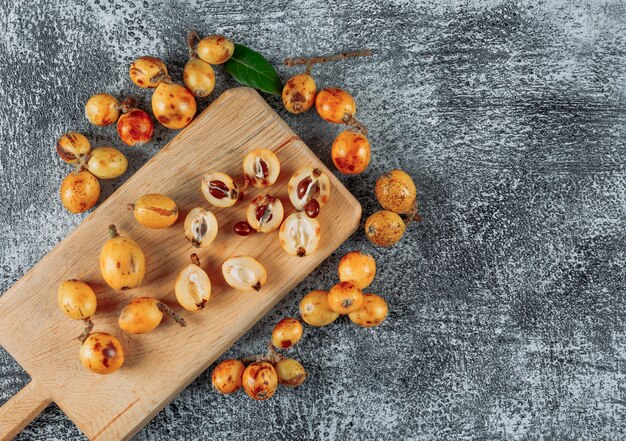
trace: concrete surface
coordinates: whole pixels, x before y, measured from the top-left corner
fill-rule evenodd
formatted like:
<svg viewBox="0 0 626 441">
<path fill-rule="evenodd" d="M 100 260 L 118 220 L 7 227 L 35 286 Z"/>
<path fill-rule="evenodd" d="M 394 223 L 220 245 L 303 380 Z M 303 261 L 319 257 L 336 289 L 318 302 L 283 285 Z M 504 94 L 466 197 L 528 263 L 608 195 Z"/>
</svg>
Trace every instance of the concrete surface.
<svg viewBox="0 0 626 441">
<path fill-rule="evenodd" d="M 222 397 L 210 390 L 210 368 L 138 433 L 135 440 L 393 439 L 618 439 L 626 437 L 625 355 L 626 219 L 626 7 L 623 2 L 441 1 L 259 1 L 179 2 L 173 1 L 16 2 L 1 0 L 0 75 L 0 174 L 1 291 L 5 291 L 83 219 L 64 212 L 58 200 L 58 185 L 68 170 L 53 151 L 56 138 L 68 129 L 87 133 L 94 145 L 119 144 L 113 128 L 92 128 L 83 117 L 83 104 L 91 94 L 102 91 L 148 99 L 126 77 L 130 60 L 145 53 L 163 57 L 177 79 L 186 60 L 184 40 L 187 29 L 223 33 L 266 54 L 285 80 L 297 70 L 280 66 L 283 57 L 372 47 L 375 56 L 314 68 L 319 86 L 341 86 L 355 94 L 360 118 L 369 126 L 374 160 L 364 175 L 340 178 L 363 204 L 365 216 L 378 209 L 372 190 L 377 176 L 399 166 L 415 177 L 425 222 L 411 227 L 400 245 L 388 250 L 371 247 L 360 231 L 224 355 L 237 357 L 261 351 L 274 323 L 283 316 L 296 314 L 298 301 L 310 289 L 331 286 L 342 253 L 359 248 L 374 254 L 381 270 L 371 289 L 388 299 L 391 317 L 379 329 L 359 329 L 346 320 L 308 332 L 294 352 L 312 374 L 303 387 L 259 404 L 241 395 Z M 275 96 L 267 100 L 329 166 L 329 147 L 341 127 L 326 125 L 312 112 L 298 117 L 287 114 Z M 21 440 L 72 440 L 84 438 L 56 407 L 52 405 L 17 438 Z M 0 350 L 0 402 L 4 402 L 28 381 L 28 377 L 6 353 Z M 154 142 L 143 148 L 124 148 L 135 171 L 175 134 L 159 128 Z M 220 70 L 216 95 L 236 84 Z M 122 183 L 122 179 L 104 185 L 106 196 Z"/>
</svg>

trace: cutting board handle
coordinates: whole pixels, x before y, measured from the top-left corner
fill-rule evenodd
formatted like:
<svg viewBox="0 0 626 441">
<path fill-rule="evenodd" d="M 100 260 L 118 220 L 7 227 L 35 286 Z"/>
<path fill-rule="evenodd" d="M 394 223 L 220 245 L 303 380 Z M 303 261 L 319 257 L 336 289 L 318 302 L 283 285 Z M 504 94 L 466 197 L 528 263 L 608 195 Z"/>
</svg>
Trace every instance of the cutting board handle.
<svg viewBox="0 0 626 441">
<path fill-rule="evenodd" d="M 5 403 L 0 409 L 0 441 L 8 441 L 14 438 L 18 434 L 34 419 L 51 403 L 48 392 L 32 379 L 27 385 Z"/>
</svg>

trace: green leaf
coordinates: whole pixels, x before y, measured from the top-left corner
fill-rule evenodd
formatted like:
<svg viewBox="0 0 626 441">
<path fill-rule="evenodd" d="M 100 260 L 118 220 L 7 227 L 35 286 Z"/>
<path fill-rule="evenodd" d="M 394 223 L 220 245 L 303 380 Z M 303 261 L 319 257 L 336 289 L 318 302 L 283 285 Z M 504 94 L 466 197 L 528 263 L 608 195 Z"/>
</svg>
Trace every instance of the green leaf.
<svg viewBox="0 0 626 441">
<path fill-rule="evenodd" d="M 274 67 L 262 55 L 251 49 L 243 45 L 235 44 L 235 49 L 233 54 L 229 60 L 224 63 L 224 68 L 235 80 L 244 85 L 253 87 L 267 93 L 280 95 L 282 92 L 282 84 L 278 75 Z"/>
</svg>

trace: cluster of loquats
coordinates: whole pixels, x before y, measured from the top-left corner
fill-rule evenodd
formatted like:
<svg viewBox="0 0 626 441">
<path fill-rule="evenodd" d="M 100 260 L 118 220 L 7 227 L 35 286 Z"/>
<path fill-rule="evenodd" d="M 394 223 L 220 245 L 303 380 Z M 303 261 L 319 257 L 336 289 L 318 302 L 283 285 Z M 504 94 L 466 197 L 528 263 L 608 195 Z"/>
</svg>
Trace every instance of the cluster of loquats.
<svg viewBox="0 0 626 441">
<path fill-rule="evenodd" d="M 100 186 L 99 179 L 114 179 L 124 174 L 128 166 L 127 158 L 122 152 L 113 147 L 100 147 L 92 150 L 89 140 L 82 134 L 77 132 L 67 132 L 59 138 L 56 145 L 57 152 L 61 159 L 67 163 L 75 165 L 75 169 L 63 180 L 60 190 L 62 204 L 71 213 L 75 214 L 84 212 L 96 205 L 100 195 Z M 101 127 L 117 123 L 117 132 L 122 142 L 129 146 L 142 145 L 149 141 L 152 137 L 154 128 L 151 117 L 144 111 L 136 107 L 133 98 L 128 98 L 122 101 L 107 93 L 100 93 L 90 97 L 85 105 L 85 115 L 89 122 L 96 126 Z"/>
<path fill-rule="evenodd" d="M 129 146 L 141 145 L 149 142 L 152 137 L 154 128 L 151 118 L 145 111 L 136 107 L 135 102 L 133 98 L 127 98 L 121 102 L 111 95 L 106 93 L 100 93 L 90 97 L 85 105 L 85 115 L 91 124 L 100 127 L 111 125 L 117 122 L 117 132 L 122 142 Z"/>
<path fill-rule="evenodd" d="M 335 139 L 332 146 L 331 154 L 334 165 L 341 173 L 349 175 L 363 173 L 369 164 L 371 155 L 371 149 L 367 136 L 367 129 L 361 122 L 356 119 L 356 104 L 352 95 L 345 90 L 335 87 L 327 87 L 318 92 L 316 83 L 311 73 L 312 65 L 352 57 L 372 55 L 370 50 L 364 51 L 338 54 L 326 57 L 298 58 L 289 58 L 284 61 L 287 66 L 306 65 L 305 72 L 291 77 L 286 83 L 282 92 L 282 100 L 286 110 L 294 114 L 300 114 L 315 106 L 318 115 L 328 123 L 348 125 L 350 129 L 342 131 Z"/>
<path fill-rule="evenodd" d="M 62 160 L 69 164 L 75 165 L 75 169 L 62 181 L 60 192 L 62 204 L 71 213 L 76 214 L 84 212 L 94 207 L 100 196 L 100 179 L 116 179 L 125 173 L 128 167 L 127 157 L 120 151 L 113 147 L 100 147 L 92 150 L 90 142 L 83 134 L 76 132 L 67 132 L 57 140 L 56 149 L 58 154 Z M 153 124 L 149 114 L 134 106 L 134 100 L 130 98 L 120 101 L 111 95 L 103 92 L 90 97 L 85 105 L 85 115 L 89 122 L 98 127 L 107 126 L 117 122 L 117 131 L 122 141 L 129 146 L 141 145 L 149 141 L 153 133 Z"/>
<path fill-rule="evenodd" d="M 97 297 L 92 288 L 83 281 L 71 279 L 61 283 L 58 292 L 58 303 L 61 310 L 70 318 L 84 321 L 85 327 L 82 335 L 78 338 L 82 344 L 79 354 L 79 358 L 84 367 L 95 373 L 102 374 L 109 374 L 116 371 L 124 364 L 125 352 L 119 340 L 111 334 L 103 332 L 92 332 L 94 325 L 92 318 L 96 311 Z M 140 287 L 147 273 L 146 258 L 140 245 L 131 238 L 119 235 L 115 225 L 109 225 L 109 236 L 101 250 L 99 263 L 101 276 L 109 287 L 117 291 L 126 291 Z M 131 300 L 121 309 L 118 319 L 119 329 L 130 334 L 146 334 L 157 328 L 166 315 L 171 318 L 182 327 L 186 326 L 186 321 L 171 308 L 159 299 L 142 296 Z M 195 253 L 192 257 L 192 264 L 180 271 L 174 288 L 177 300 L 183 308 L 192 311 L 202 309 L 210 297 L 210 283 L 206 274 L 201 268 Z M 177 207 L 171 207 L 172 200 L 163 195 L 148 195 L 140 197 L 134 205 L 134 214 L 139 222 L 151 228 L 163 228 L 173 224 L 177 215 Z M 175 215 L 163 211 L 161 220 L 156 219 L 150 208 L 161 202 Z"/>
<path fill-rule="evenodd" d="M 78 339 L 82 344 L 79 353 L 79 358 L 83 366 L 93 372 L 100 374 L 109 374 L 119 369 L 125 362 L 125 352 L 119 340 L 111 334 L 102 332 L 92 332 L 94 325 L 92 319 L 97 307 L 97 297 L 92 288 L 83 281 L 71 279 L 61 282 L 58 292 L 58 303 L 61 310 L 70 318 L 84 321 L 85 325 L 83 333 Z M 115 226 L 111 225 L 109 229 L 110 238 L 105 242 L 100 254 L 100 268 L 103 279 L 114 290 L 128 290 L 139 286 L 145 277 L 146 269 L 145 257 L 141 248 L 134 240 L 119 235 Z M 119 317 L 119 325 L 122 330 L 131 333 L 144 333 L 153 330 L 161 321 L 164 312 L 174 313 L 158 300 L 146 297 L 141 297 L 133 300 L 123 308 Z"/>
<path fill-rule="evenodd" d="M 129 69 L 129 77 L 134 84 L 141 88 L 154 90 L 151 102 L 153 114 L 160 123 L 169 129 L 182 129 L 193 120 L 197 108 L 195 98 L 204 98 L 211 94 L 215 85 L 215 74 L 211 65 L 223 64 L 234 53 L 234 42 L 222 36 L 211 36 L 200 39 L 195 32 L 189 32 L 187 40 L 190 57 L 183 71 L 184 86 L 172 82 L 166 64 L 159 58 L 146 56 L 134 60 Z M 85 212 L 95 206 L 100 196 L 100 179 L 113 179 L 122 175 L 128 167 L 128 161 L 123 153 L 112 147 L 91 148 L 89 141 L 84 135 L 76 132 L 68 132 L 59 139 L 56 146 L 58 154 L 66 163 L 75 164 L 75 169 L 62 182 L 60 192 L 62 203 L 67 210 L 74 214 Z M 117 132 L 121 141 L 131 147 L 148 143 L 154 134 L 154 125 L 149 114 L 136 106 L 133 98 L 119 100 L 109 93 L 98 93 L 90 97 L 85 105 L 85 115 L 91 124 L 102 127 L 117 123 Z"/>
<path fill-rule="evenodd" d="M 300 321 L 294 318 L 284 318 L 276 324 L 273 330 L 267 353 L 245 357 L 240 360 L 236 359 L 227 359 L 218 364 L 212 372 L 212 384 L 215 389 L 222 394 L 231 394 L 242 388 L 249 397 L 257 401 L 269 399 L 274 395 L 279 384 L 288 388 L 293 388 L 302 384 L 307 376 L 307 372 L 301 363 L 293 358 L 288 358 L 276 350 L 288 350 L 298 343 L 302 337 L 304 329 Z"/>
<path fill-rule="evenodd" d="M 75 166 L 74 170 L 63 179 L 60 189 L 60 195 L 63 206 L 71 213 L 75 214 L 87 211 L 96 204 L 100 196 L 100 179 L 114 179 L 122 175 L 126 172 L 128 165 L 127 159 L 123 153 L 112 147 L 101 147 L 92 149 L 89 140 L 83 135 L 77 132 L 67 132 L 57 140 L 56 149 L 59 156 L 64 162 Z"/>
<path fill-rule="evenodd" d="M 306 65 L 305 72 L 291 77 L 284 86 L 282 93 L 282 101 L 286 110 L 294 114 L 300 114 L 315 106 L 320 117 L 329 123 L 349 125 L 350 129 L 342 131 L 334 140 L 331 152 L 332 160 L 338 171 L 344 174 L 358 174 L 365 171 L 371 159 L 371 149 L 367 136 L 367 129 L 356 117 L 356 103 L 351 94 L 341 88 L 327 87 L 318 92 L 315 81 L 311 74 L 312 65 L 351 57 L 370 56 L 372 51 L 365 50 L 355 52 L 341 53 L 327 57 L 297 58 L 288 58 L 284 60 L 287 66 Z M 376 184 L 376 197 L 385 210 L 375 213 L 368 218 L 365 227 L 366 235 L 373 244 L 386 247 L 393 245 L 401 239 L 408 224 L 414 221 L 418 222 L 422 219 L 417 212 L 416 187 L 411 177 L 402 170 L 393 170 L 381 177 Z"/>
<path fill-rule="evenodd" d="M 303 324 L 297 319 L 289 317 L 281 320 L 274 327 L 266 354 L 245 357 L 241 359 L 227 359 L 218 364 L 212 372 L 212 385 L 221 394 L 231 394 L 242 388 L 251 399 L 258 400 L 266 400 L 273 396 L 279 384 L 290 388 L 302 385 L 308 374 L 300 361 L 286 357 L 277 350 L 288 350 L 300 341 L 304 332 Z M 327 326 L 332 323 L 341 315 L 347 315 L 353 323 L 363 327 L 374 327 L 380 325 L 387 317 L 388 307 L 384 299 L 378 295 L 361 291 L 371 284 L 376 274 L 376 263 L 371 255 L 358 251 L 351 251 L 341 259 L 338 269 L 339 282 L 328 291 L 318 290 L 310 292 L 302 298 L 299 309 L 302 320 L 309 325 L 315 327 Z"/>
<path fill-rule="evenodd" d="M 181 129 L 187 126 L 193 119 L 197 110 L 196 98 L 207 98 L 215 88 L 216 77 L 212 65 L 224 64 L 234 53 L 234 43 L 226 37 L 215 35 L 201 38 L 194 32 L 189 32 L 187 39 L 189 58 L 183 69 L 183 85 L 173 82 L 166 66 L 162 59 L 148 55 L 134 60 L 129 69 L 129 75 L 134 84 L 141 88 L 154 89 L 151 101 L 151 105 L 153 113 L 158 122 L 170 129 Z"/>
<path fill-rule="evenodd" d="M 416 187 L 410 175 L 401 170 L 395 169 L 384 174 L 376 181 L 375 194 L 378 201 L 384 209 L 369 216 L 365 223 L 365 235 L 373 244 L 384 247 L 395 245 L 403 236 L 407 226 L 412 222 L 421 222 L 421 217 L 418 212 L 418 205 L 416 199 Z"/>
<path fill-rule="evenodd" d="M 327 326 L 335 321 L 341 315 L 347 315 L 353 323 L 363 327 L 372 327 L 380 325 L 387 318 L 388 307 L 384 299 L 376 294 L 368 293 L 363 293 L 363 289 L 367 288 L 374 279 L 376 272 L 376 262 L 371 255 L 358 251 L 352 251 L 343 256 L 338 267 L 339 282 L 328 291 L 322 290 L 313 291 L 304 296 L 300 303 L 300 314 L 303 321 L 312 326 L 317 327 Z"/>
</svg>

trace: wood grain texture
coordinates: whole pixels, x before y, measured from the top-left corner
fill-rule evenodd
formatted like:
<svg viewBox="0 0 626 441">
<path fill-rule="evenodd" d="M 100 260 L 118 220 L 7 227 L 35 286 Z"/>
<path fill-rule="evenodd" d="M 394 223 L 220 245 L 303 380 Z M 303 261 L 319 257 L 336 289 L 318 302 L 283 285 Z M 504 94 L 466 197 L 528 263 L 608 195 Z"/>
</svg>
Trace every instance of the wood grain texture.
<svg viewBox="0 0 626 441">
<path fill-rule="evenodd" d="M 51 402 L 50 393 L 46 387 L 42 386 L 42 382 L 31 381 L 0 408 L 0 439 L 5 440 L 11 439 L 17 435 L 24 427 L 40 414 L 43 409 Z"/>
<path fill-rule="evenodd" d="M 25 399 L 11 400 L 3 406 L 22 412 L 12 423 L 22 426 L 52 399 L 92 441 L 127 439 L 205 369 L 316 266 L 355 231 L 360 221 L 361 209 L 358 202 L 252 88 L 238 88 L 226 92 L 179 134 L 7 292 L 0 299 L 0 343 L 32 377 L 33 381 L 20 395 L 30 395 L 34 389 L 40 399 L 33 400 L 31 410 L 25 407 Z M 222 171 L 234 177 L 241 176 L 241 162 L 248 151 L 260 147 L 272 149 L 281 160 L 281 174 L 276 184 L 265 190 L 283 201 L 286 216 L 294 211 L 286 193 L 288 179 L 299 167 L 311 165 L 321 168 L 331 178 L 331 197 L 318 219 L 322 227 L 322 239 L 317 252 L 304 258 L 288 256 L 279 244 L 277 232 L 242 237 L 232 233 L 232 224 L 244 218 L 248 203 L 260 190 L 248 188 L 245 201 L 227 209 L 212 208 L 221 227 L 216 240 L 208 249 L 195 250 L 184 237 L 182 225 L 187 212 L 197 206 L 210 207 L 200 192 L 200 179 L 208 171 Z M 191 252 L 197 252 L 211 279 L 213 294 L 206 309 L 197 313 L 183 313 L 188 325 L 182 329 L 168 319 L 149 335 L 126 335 L 117 327 L 117 318 L 121 307 L 131 298 L 151 295 L 175 307 L 173 287 L 178 271 L 187 265 Z M 127 353 L 125 366 L 116 373 L 101 377 L 84 369 L 78 360 L 80 322 L 66 318 L 57 307 L 56 293 L 59 283 L 70 277 L 86 281 L 95 289 L 99 301 L 94 331 L 108 332 L 119 338 Z M 130 237 L 140 244 L 146 256 L 148 272 L 142 287 L 118 293 L 107 286 L 100 275 L 98 261 L 100 250 L 107 237 L 107 225 L 115 223 L 121 235 Z M 164 193 L 176 200 L 181 213 L 177 223 L 168 229 L 150 230 L 137 223 L 125 206 L 145 193 Z M 226 284 L 221 273 L 222 261 L 235 255 L 252 255 L 268 270 L 268 283 L 257 293 L 235 291 Z M 15 433 L 14 427 L 3 421 L 0 439 L 6 439 Z M 15 324 L 26 322 L 34 324 L 29 330 Z"/>
</svg>

